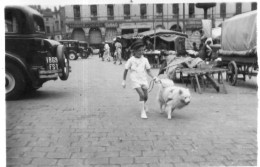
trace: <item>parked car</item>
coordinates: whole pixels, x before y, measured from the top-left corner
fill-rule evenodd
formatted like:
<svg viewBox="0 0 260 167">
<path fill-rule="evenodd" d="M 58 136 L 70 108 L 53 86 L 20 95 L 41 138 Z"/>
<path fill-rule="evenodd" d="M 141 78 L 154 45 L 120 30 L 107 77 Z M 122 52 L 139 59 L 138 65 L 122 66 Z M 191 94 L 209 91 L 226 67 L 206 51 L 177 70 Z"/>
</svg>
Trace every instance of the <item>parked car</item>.
<svg viewBox="0 0 260 167">
<path fill-rule="evenodd" d="M 6 100 L 15 100 L 20 98 L 23 94 L 25 92 L 29 90 L 36 90 L 42 86 L 46 81 L 59 79 L 58 77 L 62 80 L 68 80 L 70 70 L 68 56 L 65 51 L 65 47 L 58 42 L 53 40 L 47 39 L 45 31 L 45 27 L 43 18 L 41 14 L 32 8 L 23 6 L 6 6 L 5 11 L 5 78 Z"/>
<path fill-rule="evenodd" d="M 80 51 L 80 44 L 78 40 L 60 40 L 59 42 L 65 46 L 66 46 L 66 50 L 69 58 L 71 60 L 77 60 L 81 52 Z"/>
</svg>

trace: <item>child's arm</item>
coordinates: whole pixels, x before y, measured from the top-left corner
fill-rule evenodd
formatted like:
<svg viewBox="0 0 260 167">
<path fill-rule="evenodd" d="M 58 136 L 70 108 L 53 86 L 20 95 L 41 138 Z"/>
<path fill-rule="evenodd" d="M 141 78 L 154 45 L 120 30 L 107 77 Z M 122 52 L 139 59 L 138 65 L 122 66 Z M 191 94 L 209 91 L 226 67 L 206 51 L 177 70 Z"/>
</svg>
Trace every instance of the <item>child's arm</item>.
<svg viewBox="0 0 260 167">
<path fill-rule="evenodd" d="M 157 76 L 153 76 L 153 74 L 152 74 L 150 69 L 148 69 L 146 70 L 148 75 L 157 82 L 159 81 L 159 78 Z"/>
<path fill-rule="evenodd" d="M 122 85 L 124 89 L 126 86 L 126 81 L 125 83 L 126 79 L 126 78 L 128 70 L 126 69 L 125 69 L 123 74 L 123 78 Z"/>
</svg>

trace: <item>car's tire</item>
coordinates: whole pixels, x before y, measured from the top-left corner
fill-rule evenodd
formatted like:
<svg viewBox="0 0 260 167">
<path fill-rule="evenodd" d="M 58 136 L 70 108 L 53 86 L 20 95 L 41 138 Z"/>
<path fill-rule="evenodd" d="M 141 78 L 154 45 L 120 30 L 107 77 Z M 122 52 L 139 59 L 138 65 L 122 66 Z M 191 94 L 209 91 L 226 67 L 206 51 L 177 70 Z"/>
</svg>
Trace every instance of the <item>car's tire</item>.
<svg viewBox="0 0 260 167">
<path fill-rule="evenodd" d="M 73 52 L 69 52 L 69 55 L 68 56 L 70 60 L 76 60 L 77 59 L 77 55 Z"/>
<path fill-rule="evenodd" d="M 70 68 L 69 65 L 69 61 L 66 56 L 65 53 L 65 49 L 63 45 L 59 45 L 57 48 L 56 55 L 57 53 L 58 62 L 59 66 L 62 70 L 62 73 L 59 73 L 59 78 L 62 80 L 67 80 L 69 76 L 69 71 L 70 73 L 69 68 Z"/>
<path fill-rule="evenodd" d="M 5 77 L 5 82 L 6 96 L 6 100 L 16 100 L 20 98 L 23 93 L 24 93 L 26 84 L 25 77 L 21 70 L 13 64 L 9 63 L 6 64 Z"/>
</svg>

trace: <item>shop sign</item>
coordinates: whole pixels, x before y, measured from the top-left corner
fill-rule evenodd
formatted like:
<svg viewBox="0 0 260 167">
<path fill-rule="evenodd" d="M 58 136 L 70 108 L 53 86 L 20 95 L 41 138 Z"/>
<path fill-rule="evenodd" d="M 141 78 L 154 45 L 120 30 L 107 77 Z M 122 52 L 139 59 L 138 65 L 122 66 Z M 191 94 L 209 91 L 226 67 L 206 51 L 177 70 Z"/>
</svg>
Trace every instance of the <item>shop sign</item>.
<svg viewBox="0 0 260 167">
<path fill-rule="evenodd" d="M 71 28 L 80 28 L 78 27 L 82 28 L 86 28 L 99 27 L 104 27 L 105 26 L 104 23 L 68 23 L 67 25 Z"/>
<path fill-rule="evenodd" d="M 105 27 L 110 28 L 117 28 L 118 27 L 118 23 L 105 23 Z"/>
</svg>

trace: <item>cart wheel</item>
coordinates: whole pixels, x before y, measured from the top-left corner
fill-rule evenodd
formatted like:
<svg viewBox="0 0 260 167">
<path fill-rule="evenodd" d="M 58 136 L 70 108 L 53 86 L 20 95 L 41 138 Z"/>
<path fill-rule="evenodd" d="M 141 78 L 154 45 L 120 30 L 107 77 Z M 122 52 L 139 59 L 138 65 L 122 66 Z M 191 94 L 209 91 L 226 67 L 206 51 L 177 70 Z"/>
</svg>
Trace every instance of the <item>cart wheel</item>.
<svg viewBox="0 0 260 167">
<path fill-rule="evenodd" d="M 227 74 L 228 81 L 230 85 L 235 86 L 235 85 L 237 81 L 238 69 L 236 64 L 235 61 L 231 61 L 228 65 L 228 69 Z"/>
</svg>

